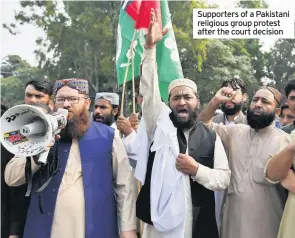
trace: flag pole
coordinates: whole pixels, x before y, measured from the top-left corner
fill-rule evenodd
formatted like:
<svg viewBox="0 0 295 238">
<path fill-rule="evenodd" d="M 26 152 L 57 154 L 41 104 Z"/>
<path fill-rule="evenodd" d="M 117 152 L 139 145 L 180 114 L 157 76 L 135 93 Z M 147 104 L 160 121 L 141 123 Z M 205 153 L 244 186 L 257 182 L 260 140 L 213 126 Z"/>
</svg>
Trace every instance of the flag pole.
<svg viewBox="0 0 295 238">
<path fill-rule="evenodd" d="M 132 45 L 131 56 L 132 76 L 132 105 L 133 109 L 132 113 L 135 114 L 136 112 L 135 91 L 135 87 L 134 70 L 134 62 L 133 51 L 133 47 L 134 39 L 133 39 L 131 45 Z M 139 229 L 140 237 L 142 237 L 142 233 L 143 231 L 142 227 L 142 223 L 139 219 Z M 139 180 L 137 184 L 138 193 L 139 195 L 141 188 L 141 184 Z M 134 37 L 136 33 L 136 28 L 135 31 L 133 38 L 134 38 Z M 124 80 L 126 80 L 125 78 Z M 126 70 L 127 72 L 127 69 Z"/>
<path fill-rule="evenodd" d="M 134 114 L 136 113 L 136 109 L 135 94 L 135 86 L 134 71 L 134 62 L 133 51 L 133 47 L 131 52 L 132 64 L 132 103 L 133 109 L 132 113 Z M 136 32 L 136 29 L 135 30 Z"/>
<path fill-rule="evenodd" d="M 130 58 L 128 58 L 127 66 L 126 69 L 125 73 L 124 78 L 122 89 L 122 94 L 121 107 L 120 114 L 123 115 L 124 103 L 124 99 L 126 88 L 126 83 L 128 72 L 130 62 Z M 136 29 L 135 28 L 134 33 L 132 39 L 132 41 L 130 46 L 131 54 L 131 58 L 133 55 L 133 46 L 136 33 Z M 133 62 L 133 59 L 132 60 Z"/>
</svg>

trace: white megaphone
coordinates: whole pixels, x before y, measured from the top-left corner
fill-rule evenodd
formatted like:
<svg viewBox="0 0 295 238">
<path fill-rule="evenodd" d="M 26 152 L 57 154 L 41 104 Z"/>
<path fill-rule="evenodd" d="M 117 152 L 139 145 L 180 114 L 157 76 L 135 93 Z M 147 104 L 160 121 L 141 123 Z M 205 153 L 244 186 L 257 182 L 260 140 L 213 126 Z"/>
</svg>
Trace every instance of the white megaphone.
<svg viewBox="0 0 295 238">
<path fill-rule="evenodd" d="M 28 157 L 40 154 L 39 157 L 38 162 L 45 164 L 47 163 L 47 158 L 49 151 L 48 146 L 53 143 L 55 139 L 55 135 L 59 133 L 61 129 L 65 127 L 67 122 L 67 117 L 68 111 L 64 109 L 58 109 L 58 111 L 52 115 L 44 113 L 41 107 L 23 104 L 11 108 L 4 113 L 1 118 L 1 131 L 0 140 L 2 144 L 8 151 L 16 156 L 24 156 Z"/>
</svg>

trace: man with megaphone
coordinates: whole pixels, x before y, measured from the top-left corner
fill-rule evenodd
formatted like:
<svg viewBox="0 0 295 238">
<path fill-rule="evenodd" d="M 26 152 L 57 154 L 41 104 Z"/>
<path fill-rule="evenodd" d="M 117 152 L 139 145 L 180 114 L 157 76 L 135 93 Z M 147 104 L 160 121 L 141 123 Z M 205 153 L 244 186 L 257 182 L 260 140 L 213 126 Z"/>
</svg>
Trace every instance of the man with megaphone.
<svg viewBox="0 0 295 238">
<path fill-rule="evenodd" d="M 55 108 L 62 108 L 68 111 L 68 121 L 66 126 L 60 133 L 60 138 L 54 145 L 49 154 L 47 164 L 40 165 L 31 159 L 31 167 L 34 174 L 31 199 L 24 231 L 24 238 L 38 238 L 42 237 L 65 238 L 120 237 L 126 237 L 131 238 L 136 237 L 135 201 L 136 193 L 133 188 L 131 171 L 127 155 L 121 139 L 115 134 L 113 129 L 100 123 L 95 123 L 90 120 L 89 113 L 90 100 L 88 90 L 88 81 L 81 79 L 67 79 L 56 81 L 54 88 L 54 98 Z M 7 166 L 5 172 L 5 180 L 11 186 L 18 186 L 26 182 L 25 170 L 26 164 L 26 158 L 13 158 Z M 34 193 L 41 188 L 42 193 Z"/>
<path fill-rule="evenodd" d="M 29 204 L 29 197 L 25 197 L 27 186 L 26 184 L 18 187 L 8 187 L 4 181 L 4 170 L 7 163 L 12 157 L 8 159 L 5 155 L 1 160 L 1 164 L 3 165 L 1 173 L 3 173 L 3 183 L 2 188 L 6 188 L 5 192 L 1 195 L 1 206 L 6 209 L 2 209 L 1 213 L 3 216 L 2 220 L 4 225 L 1 229 L 1 233 L 2 237 L 6 238 L 8 237 L 13 238 L 17 238 L 22 237 L 27 211 Z M 52 110 L 53 108 L 52 96 L 53 92 L 53 86 L 50 82 L 42 80 L 31 80 L 27 82 L 24 88 L 24 100 L 25 104 L 31 104 L 40 103 L 48 105 Z M 1 146 L 1 153 L 8 150 Z M 9 201 L 10 206 L 9 204 L 5 201 Z M 1 112 L 2 110 L 2 103 L 1 105 Z"/>
</svg>

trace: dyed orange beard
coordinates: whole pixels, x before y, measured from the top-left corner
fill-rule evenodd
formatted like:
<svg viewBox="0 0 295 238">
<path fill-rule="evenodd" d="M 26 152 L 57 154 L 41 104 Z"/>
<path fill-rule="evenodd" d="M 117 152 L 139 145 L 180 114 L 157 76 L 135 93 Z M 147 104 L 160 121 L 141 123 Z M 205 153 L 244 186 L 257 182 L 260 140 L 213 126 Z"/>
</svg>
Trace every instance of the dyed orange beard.
<svg viewBox="0 0 295 238">
<path fill-rule="evenodd" d="M 72 141 L 73 138 L 77 138 L 78 139 L 82 137 L 87 131 L 89 127 L 90 123 L 89 112 L 87 108 L 85 106 L 84 109 L 76 116 L 75 114 L 72 118 L 68 119 L 67 125 L 65 129 L 62 130 L 60 134 L 61 138 L 62 141 L 66 141 L 68 142 Z"/>
</svg>

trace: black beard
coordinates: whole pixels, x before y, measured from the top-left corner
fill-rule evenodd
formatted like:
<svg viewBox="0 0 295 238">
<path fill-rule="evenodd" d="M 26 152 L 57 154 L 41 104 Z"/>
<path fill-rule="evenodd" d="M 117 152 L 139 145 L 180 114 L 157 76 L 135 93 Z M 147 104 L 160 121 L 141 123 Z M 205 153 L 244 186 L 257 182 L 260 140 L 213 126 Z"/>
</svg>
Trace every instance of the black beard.
<svg viewBox="0 0 295 238">
<path fill-rule="evenodd" d="M 94 115 L 93 113 L 93 121 L 98 122 L 100 122 L 108 126 L 111 126 L 114 122 L 115 120 L 113 115 L 111 113 L 109 116 L 105 117 L 98 115 Z M 96 119 L 100 119 L 103 121 L 96 121 Z"/>
<path fill-rule="evenodd" d="M 177 117 L 177 113 L 175 109 L 169 108 L 173 111 L 169 115 L 172 122 L 176 128 L 181 130 L 190 129 L 196 122 L 196 111 L 192 111 L 189 107 L 187 110 L 188 110 L 188 119 L 180 118 L 182 117 Z"/>
<path fill-rule="evenodd" d="M 254 114 L 254 110 L 251 110 L 250 107 L 247 111 L 247 117 L 248 125 L 252 128 L 256 130 L 258 130 L 267 127 L 274 121 L 275 117 L 275 111 L 274 111 L 270 113 L 265 113 L 261 110 L 255 110 L 263 113 L 260 115 L 256 115 Z"/>
<path fill-rule="evenodd" d="M 234 115 L 240 111 L 242 107 L 242 103 L 234 103 L 234 107 L 232 108 L 228 108 L 224 105 L 226 104 L 222 104 L 221 109 L 224 113 L 225 115 L 230 116 Z"/>
<path fill-rule="evenodd" d="M 82 137 L 87 131 L 89 127 L 90 123 L 89 115 L 89 111 L 86 109 L 85 108 L 78 116 L 74 115 L 71 119 L 68 119 L 66 127 L 60 132 L 61 140 L 67 142 L 71 142 L 73 138 L 77 138 L 78 139 Z"/>
</svg>

